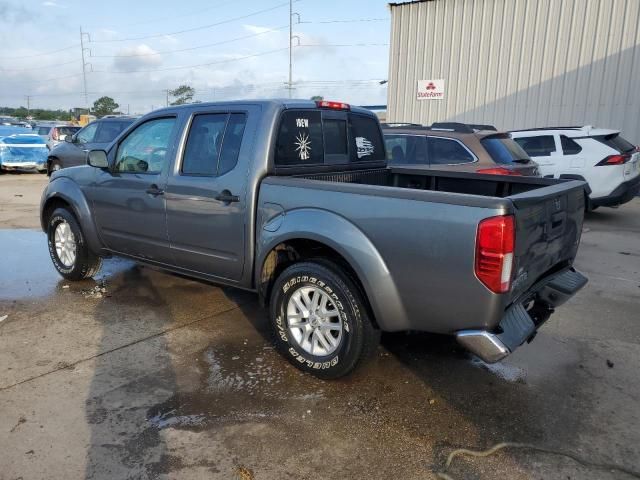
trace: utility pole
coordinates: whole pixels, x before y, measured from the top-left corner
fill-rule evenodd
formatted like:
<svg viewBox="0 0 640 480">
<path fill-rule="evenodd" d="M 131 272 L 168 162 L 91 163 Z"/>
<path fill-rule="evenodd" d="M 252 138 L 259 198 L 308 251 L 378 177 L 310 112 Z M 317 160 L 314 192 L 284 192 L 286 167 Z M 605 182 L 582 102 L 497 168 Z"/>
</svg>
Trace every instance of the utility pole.
<svg viewBox="0 0 640 480">
<path fill-rule="evenodd" d="M 295 38 L 298 42 L 298 47 L 300 43 L 300 37 L 296 35 L 293 35 L 293 16 L 295 15 L 297 18 L 297 23 L 300 23 L 300 14 L 296 12 L 293 12 L 292 5 L 294 0 L 289 0 L 289 63 L 288 82 L 286 82 L 289 93 L 289 98 L 293 97 L 292 96 L 293 84 L 293 47 L 294 49 L 293 41 Z"/>
<path fill-rule="evenodd" d="M 164 90 L 166 94 L 166 107 L 170 106 L 169 105 L 169 91 L 171 90 L 167 89 L 165 90 Z"/>
<path fill-rule="evenodd" d="M 288 82 L 288 88 L 289 98 L 292 98 L 292 76 L 293 54 L 293 11 L 292 6 L 293 0 L 289 0 L 289 59 Z"/>
<path fill-rule="evenodd" d="M 31 116 L 30 115 L 30 100 L 31 96 L 30 95 L 26 95 L 27 107 L 27 117 Z"/>
<path fill-rule="evenodd" d="M 80 27 L 80 38 L 82 61 L 83 79 L 84 93 L 85 107 L 87 111 L 87 114 L 89 114 L 88 93 L 87 88 L 86 67 L 91 64 L 86 62 L 85 57 L 85 51 L 90 49 L 84 47 L 85 34 L 90 42 L 90 38 L 89 34 L 82 31 L 82 27 Z"/>
</svg>

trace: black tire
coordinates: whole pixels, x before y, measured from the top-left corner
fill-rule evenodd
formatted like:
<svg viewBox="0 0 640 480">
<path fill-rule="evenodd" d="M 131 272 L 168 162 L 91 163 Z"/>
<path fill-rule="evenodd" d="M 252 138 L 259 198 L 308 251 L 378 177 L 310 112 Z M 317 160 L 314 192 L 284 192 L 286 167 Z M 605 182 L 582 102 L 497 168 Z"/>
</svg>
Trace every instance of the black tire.
<svg viewBox="0 0 640 480">
<path fill-rule="evenodd" d="M 58 208 L 53 212 L 48 221 L 47 231 L 48 245 L 50 256 L 57 271 L 65 278 L 72 281 L 77 281 L 92 277 L 97 274 L 101 267 L 102 259 L 90 252 L 81 229 L 73 213 L 65 208 Z M 70 265 L 65 265 L 56 252 L 55 239 L 55 233 L 57 226 L 64 222 L 66 222 L 70 228 L 75 240 L 75 261 Z"/>
<path fill-rule="evenodd" d="M 61 169 L 62 167 L 60 160 L 56 158 L 53 158 L 50 163 L 47 170 L 47 174 L 50 176 L 53 172 Z"/>
<path fill-rule="evenodd" d="M 376 329 L 369 318 L 368 307 L 359 290 L 351 279 L 336 265 L 323 259 L 319 259 L 297 263 L 285 269 L 276 280 L 271 293 L 270 306 L 270 320 L 274 335 L 274 341 L 279 351 L 294 365 L 301 370 L 323 379 L 334 379 L 347 375 L 362 361 L 375 353 L 380 337 L 380 331 Z M 294 335 L 287 318 L 287 307 L 292 296 L 303 287 L 314 287 L 329 296 L 342 321 L 341 335 L 335 350 L 327 355 L 315 355 L 304 349 Z"/>
</svg>

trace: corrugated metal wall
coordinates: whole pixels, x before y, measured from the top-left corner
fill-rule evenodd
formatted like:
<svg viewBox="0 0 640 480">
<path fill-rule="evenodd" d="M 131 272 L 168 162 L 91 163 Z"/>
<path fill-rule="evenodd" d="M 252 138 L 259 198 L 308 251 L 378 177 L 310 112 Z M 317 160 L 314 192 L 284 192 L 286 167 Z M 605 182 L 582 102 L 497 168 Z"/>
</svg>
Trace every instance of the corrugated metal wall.
<svg viewBox="0 0 640 480">
<path fill-rule="evenodd" d="M 455 120 L 473 123 L 491 123 L 502 129 L 588 124 L 621 129 L 630 140 L 640 143 L 640 0 L 431 0 L 390 6 L 392 18 L 388 99 L 388 122 L 405 121 L 429 124 L 435 121 Z M 417 80 L 446 79 L 446 93 L 444 100 L 417 100 Z"/>
</svg>

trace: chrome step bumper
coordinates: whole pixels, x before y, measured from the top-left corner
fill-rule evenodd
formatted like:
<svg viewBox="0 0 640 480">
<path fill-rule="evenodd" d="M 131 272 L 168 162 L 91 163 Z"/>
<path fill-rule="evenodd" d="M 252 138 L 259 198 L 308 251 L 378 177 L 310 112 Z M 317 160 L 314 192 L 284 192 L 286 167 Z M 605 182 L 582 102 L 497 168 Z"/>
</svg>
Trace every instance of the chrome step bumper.
<svg viewBox="0 0 640 480">
<path fill-rule="evenodd" d="M 542 309 L 548 311 L 546 315 L 534 316 L 534 319 L 521 303 L 514 304 L 507 309 L 495 333 L 484 330 L 464 330 L 456 332 L 456 338 L 461 345 L 488 363 L 494 363 L 503 359 L 525 342 L 530 340 L 534 337 L 537 330 L 546 320 L 555 307 L 564 303 L 587 284 L 587 278 L 572 268 L 564 272 L 546 279 L 535 286 L 536 296 L 536 306 L 538 313 Z"/>
</svg>

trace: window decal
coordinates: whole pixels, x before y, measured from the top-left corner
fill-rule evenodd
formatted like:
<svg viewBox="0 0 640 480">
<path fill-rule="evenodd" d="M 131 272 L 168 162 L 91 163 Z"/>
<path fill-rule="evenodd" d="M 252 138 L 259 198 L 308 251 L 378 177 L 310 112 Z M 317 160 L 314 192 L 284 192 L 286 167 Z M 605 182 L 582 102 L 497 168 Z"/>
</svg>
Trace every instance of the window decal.
<svg viewBox="0 0 640 480">
<path fill-rule="evenodd" d="M 295 146 L 296 144 L 296 149 L 294 149 L 298 152 L 300 160 L 305 160 L 309 159 L 311 150 L 311 142 L 307 133 L 301 132 L 296 136 Z"/>
<path fill-rule="evenodd" d="M 299 128 L 308 128 L 309 126 L 309 120 L 306 118 L 297 118 L 296 121 L 296 126 Z"/>
<path fill-rule="evenodd" d="M 357 157 L 360 158 L 372 155 L 375 151 L 373 143 L 364 137 L 356 137 Z"/>
</svg>

